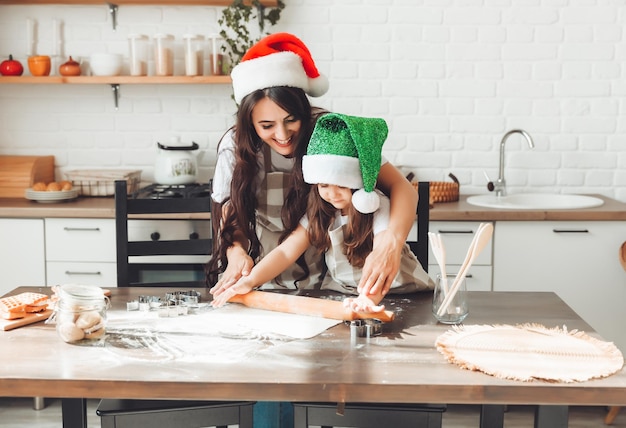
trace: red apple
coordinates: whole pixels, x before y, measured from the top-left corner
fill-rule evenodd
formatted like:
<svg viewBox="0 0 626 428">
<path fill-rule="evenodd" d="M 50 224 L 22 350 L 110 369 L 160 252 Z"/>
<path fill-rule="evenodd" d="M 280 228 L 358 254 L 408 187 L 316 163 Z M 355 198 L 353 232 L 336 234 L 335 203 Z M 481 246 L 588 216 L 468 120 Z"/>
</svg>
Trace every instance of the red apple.
<svg viewBox="0 0 626 428">
<path fill-rule="evenodd" d="M 0 74 L 7 76 L 21 76 L 24 70 L 22 64 L 18 61 L 13 59 L 12 55 L 9 55 L 9 59 L 5 60 L 0 63 Z"/>
</svg>

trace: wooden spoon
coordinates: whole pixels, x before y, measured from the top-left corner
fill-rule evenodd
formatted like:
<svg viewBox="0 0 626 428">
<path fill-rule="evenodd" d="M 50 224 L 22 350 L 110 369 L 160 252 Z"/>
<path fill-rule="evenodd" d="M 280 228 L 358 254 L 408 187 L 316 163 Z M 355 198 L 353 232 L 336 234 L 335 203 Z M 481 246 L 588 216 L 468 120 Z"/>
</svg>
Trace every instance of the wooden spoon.
<svg viewBox="0 0 626 428">
<path fill-rule="evenodd" d="M 626 241 L 621 245 L 619 253 L 619 258 L 621 265 L 626 272 Z"/>
<path fill-rule="evenodd" d="M 428 235 L 431 246 L 431 248 L 440 268 L 441 279 L 443 284 L 444 296 L 448 293 L 447 281 L 446 266 L 446 262 L 445 249 L 441 235 L 433 232 L 429 232 Z"/>
</svg>

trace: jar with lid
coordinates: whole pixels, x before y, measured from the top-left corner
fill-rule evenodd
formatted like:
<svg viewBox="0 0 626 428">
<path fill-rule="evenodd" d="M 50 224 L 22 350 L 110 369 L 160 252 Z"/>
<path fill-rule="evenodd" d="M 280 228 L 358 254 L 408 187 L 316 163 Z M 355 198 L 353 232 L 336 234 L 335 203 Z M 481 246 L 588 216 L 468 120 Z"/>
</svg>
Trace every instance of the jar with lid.
<svg viewBox="0 0 626 428">
<path fill-rule="evenodd" d="M 203 74 L 204 50 L 204 40 L 203 36 L 199 35 L 185 34 L 183 37 L 184 41 L 185 73 L 188 76 L 199 76 Z"/>
<path fill-rule="evenodd" d="M 154 52 L 155 74 L 158 76 L 169 76 L 173 75 L 174 67 L 174 36 L 167 34 L 156 34 L 154 37 Z"/>
<path fill-rule="evenodd" d="M 209 38 L 211 42 L 209 61 L 210 67 L 209 66 L 210 74 L 216 76 L 225 74 L 225 63 L 224 65 L 225 56 L 219 53 L 222 49 L 220 42 L 223 40 L 218 34 L 211 34 Z"/>
<path fill-rule="evenodd" d="M 106 314 L 109 304 L 108 299 L 101 288 L 96 286 L 72 284 L 58 286 L 56 290 L 58 299 L 53 317 L 56 323 L 56 331 L 60 338 L 67 343 L 91 346 L 103 346 L 106 332 Z"/>
<path fill-rule="evenodd" d="M 128 36 L 129 44 L 129 70 L 131 76 L 147 76 L 148 52 L 148 44 L 149 40 L 148 36 L 141 34 L 131 34 Z"/>
</svg>

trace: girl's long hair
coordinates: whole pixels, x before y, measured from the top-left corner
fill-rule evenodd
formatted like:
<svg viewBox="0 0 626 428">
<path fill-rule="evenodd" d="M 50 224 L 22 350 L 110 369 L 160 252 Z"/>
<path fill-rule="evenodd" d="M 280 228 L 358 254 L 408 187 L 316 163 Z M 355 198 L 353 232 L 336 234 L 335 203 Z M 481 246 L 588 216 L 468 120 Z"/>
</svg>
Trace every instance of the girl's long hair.
<svg viewBox="0 0 626 428">
<path fill-rule="evenodd" d="M 248 254 L 256 262 L 261 254 L 262 248 L 256 232 L 257 191 L 259 170 L 258 157 L 263 156 L 262 151 L 265 144 L 257 135 L 252 119 L 252 112 L 257 103 L 267 97 L 302 123 L 293 153 L 294 165 L 290 180 L 289 189 L 280 214 L 285 229 L 280 238 L 280 243 L 296 228 L 300 219 L 306 211 L 306 204 L 310 186 L 304 182 L 302 171 L 302 158 L 305 153 L 316 119 L 326 111 L 311 106 L 303 89 L 287 87 L 274 87 L 255 91 L 243 98 L 238 110 L 234 130 L 235 152 L 235 165 L 231 183 L 230 198 L 221 204 L 213 203 L 212 215 L 213 235 L 213 255 L 207 266 L 207 285 L 212 286 L 217 282 L 219 274 L 225 271 L 227 264 L 226 250 L 233 245 L 235 232 L 242 233 L 248 242 Z M 297 262 L 305 272 L 300 279 L 305 278 L 310 273 L 303 256 Z M 266 165 L 272 159 L 263 159 Z M 222 211 L 223 205 L 228 205 L 226 211 Z"/>
<path fill-rule="evenodd" d="M 358 212 L 351 203 L 347 208 L 348 220 L 344 228 L 345 254 L 351 266 L 362 268 L 366 258 L 371 252 L 373 248 L 373 213 L 365 214 Z M 317 184 L 309 194 L 309 202 L 307 212 L 307 216 L 309 220 L 308 234 L 312 245 L 321 253 L 329 249 L 331 244 L 328 231 L 335 217 L 337 209 L 320 197 Z"/>
</svg>

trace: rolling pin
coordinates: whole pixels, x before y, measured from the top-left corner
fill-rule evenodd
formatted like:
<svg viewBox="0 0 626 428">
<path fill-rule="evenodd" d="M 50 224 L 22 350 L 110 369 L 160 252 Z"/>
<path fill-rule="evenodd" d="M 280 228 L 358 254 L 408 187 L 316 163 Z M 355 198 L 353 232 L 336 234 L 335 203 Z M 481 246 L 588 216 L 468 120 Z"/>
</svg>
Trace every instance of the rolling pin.
<svg viewBox="0 0 626 428">
<path fill-rule="evenodd" d="M 333 300 L 260 291 L 251 291 L 249 293 L 232 297 L 229 302 L 239 303 L 252 308 L 303 315 L 315 316 L 332 319 L 352 321 L 358 319 L 377 319 L 384 322 L 389 322 L 393 320 L 395 316 L 394 312 L 390 311 L 385 311 L 374 313 L 370 313 L 354 312 L 343 306 L 342 302 Z"/>
</svg>

